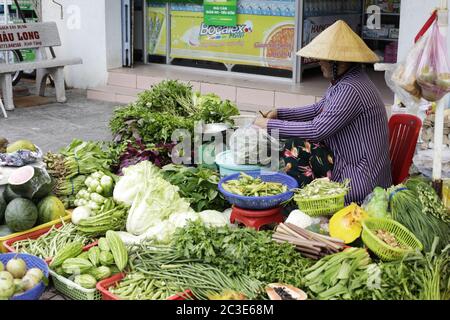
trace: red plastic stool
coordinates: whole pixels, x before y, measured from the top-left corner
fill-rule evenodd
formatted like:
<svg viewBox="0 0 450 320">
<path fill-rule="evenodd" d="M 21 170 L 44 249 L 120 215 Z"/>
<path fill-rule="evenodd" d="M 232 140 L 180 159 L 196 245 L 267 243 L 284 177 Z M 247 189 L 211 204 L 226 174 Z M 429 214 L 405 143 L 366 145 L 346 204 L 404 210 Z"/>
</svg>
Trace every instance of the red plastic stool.
<svg viewBox="0 0 450 320">
<path fill-rule="evenodd" d="M 282 213 L 282 208 L 276 208 L 265 210 L 252 210 L 244 209 L 234 206 L 231 215 L 230 219 L 231 223 L 239 222 L 243 224 L 247 227 L 255 229 L 259 231 L 262 226 L 269 225 L 275 223 L 283 223 L 285 219 Z"/>
</svg>

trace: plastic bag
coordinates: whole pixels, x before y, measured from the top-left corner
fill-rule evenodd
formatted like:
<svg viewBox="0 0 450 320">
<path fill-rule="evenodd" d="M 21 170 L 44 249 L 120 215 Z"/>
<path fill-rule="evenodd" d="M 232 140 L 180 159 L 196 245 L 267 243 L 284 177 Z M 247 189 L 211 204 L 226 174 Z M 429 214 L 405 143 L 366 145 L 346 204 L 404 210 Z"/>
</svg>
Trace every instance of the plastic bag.
<svg viewBox="0 0 450 320">
<path fill-rule="evenodd" d="M 399 87 L 404 90 L 416 99 L 420 101 L 421 95 L 421 89 L 417 82 L 416 76 L 419 63 L 421 59 L 427 42 L 426 38 L 422 37 L 413 47 L 403 63 L 399 63 L 393 74 L 391 80 Z"/>
<path fill-rule="evenodd" d="M 371 217 L 380 218 L 389 218 L 390 216 L 388 212 L 389 202 L 387 193 L 384 189 L 380 187 L 376 187 L 371 194 L 368 195 L 364 201 L 362 207 L 365 212 Z"/>
<path fill-rule="evenodd" d="M 37 151 L 22 150 L 12 153 L 0 153 L 0 166 L 20 167 L 31 164 L 41 161 L 43 157 L 43 153 L 41 149 L 37 147 Z"/>
<path fill-rule="evenodd" d="M 413 160 L 414 165 L 416 166 L 420 173 L 429 178 L 432 178 L 433 159 L 434 155 L 434 150 L 428 149 L 430 150 L 419 150 L 414 157 Z M 442 148 L 442 170 L 441 175 L 443 179 L 450 179 L 450 148 Z"/>
<path fill-rule="evenodd" d="M 422 92 L 422 97 L 427 100 L 433 102 L 437 101 L 443 98 L 446 94 L 450 92 L 450 72 L 449 63 L 447 55 L 447 47 L 445 39 L 440 32 L 438 24 L 436 21 L 433 25 L 431 33 L 426 42 L 425 48 L 419 63 L 416 77 Z"/>
<path fill-rule="evenodd" d="M 256 126 L 248 126 L 248 127 L 237 129 L 231 137 L 230 148 L 233 154 L 234 162 L 239 165 L 253 165 L 260 164 L 264 166 L 270 164 L 272 159 L 271 152 L 275 149 L 278 153 L 280 149 L 280 143 L 268 134 L 267 131 Z"/>
</svg>

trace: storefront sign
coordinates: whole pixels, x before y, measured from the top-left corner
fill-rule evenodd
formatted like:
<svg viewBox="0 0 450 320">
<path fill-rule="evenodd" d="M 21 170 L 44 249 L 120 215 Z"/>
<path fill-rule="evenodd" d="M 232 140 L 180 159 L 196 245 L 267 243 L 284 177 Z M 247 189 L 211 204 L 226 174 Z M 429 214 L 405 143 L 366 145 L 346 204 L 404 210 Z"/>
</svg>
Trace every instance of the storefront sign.
<svg viewBox="0 0 450 320">
<path fill-rule="evenodd" d="M 23 49 L 41 47 L 52 46 L 60 42 L 58 32 L 55 23 L 38 23 L 34 24 L 20 24 L 0 25 L 0 49 Z"/>
<path fill-rule="evenodd" d="M 204 24 L 210 26 L 236 27 L 237 22 L 237 0 L 204 0 Z"/>
<path fill-rule="evenodd" d="M 294 39 L 295 22 L 293 17 L 244 15 L 238 15 L 236 27 L 227 27 L 209 26 L 205 24 L 201 13 L 195 12 L 172 12 L 172 30 L 171 57 L 176 58 L 181 58 L 214 61 L 230 64 L 252 65 L 276 68 L 291 69 Z"/>
</svg>

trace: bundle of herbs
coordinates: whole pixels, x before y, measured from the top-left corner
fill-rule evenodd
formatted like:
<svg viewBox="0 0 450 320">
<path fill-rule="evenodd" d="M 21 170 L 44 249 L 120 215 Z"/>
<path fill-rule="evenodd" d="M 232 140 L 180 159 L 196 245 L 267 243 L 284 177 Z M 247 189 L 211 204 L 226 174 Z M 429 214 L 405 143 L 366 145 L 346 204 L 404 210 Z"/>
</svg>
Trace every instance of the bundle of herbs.
<svg viewBox="0 0 450 320">
<path fill-rule="evenodd" d="M 445 207 L 443 203 L 429 182 L 424 179 L 418 177 L 407 179 L 405 184 L 407 188 L 415 193 L 420 201 L 422 205 L 422 210 L 424 214 L 428 215 L 432 215 L 441 220 L 447 223 L 450 223 L 450 214 Z"/>
<path fill-rule="evenodd" d="M 450 300 L 450 247 L 448 246 L 438 255 L 435 250 L 439 241 L 436 238 L 431 251 L 425 254 L 417 253 L 412 253 L 408 255 L 402 260 L 390 262 L 382 262 L 370 265 L 367 270 L 370 275 L 366 286 L 354 292 L 353 298 L 360 300 Z"/>
<path fill-rule="evenodd" d="M 180 255 L 187 259 L 196 259 L 215 266 L 229 276 L 247 275 L 264 283 L 280 282 L 300 287 L 302 283 L 302 271 L 313 262 L 300 256 L 290 244 L 279 244 L 271 240 L 272 233 L 267 231 L 258 232 L 252 229 L 230 228 L 231 227 L 211 228 L 197 222 L 191 222 L 184 228 L 178 230 L 172 240 L 172 244 Z"/>
<path fill-rule="evenodd" d="M 150 144 L 144 144 L 140 138 L 134 141 L 125 141 L 126 146 L 120 150 L 117 156 L 117 160 L 112 167 L 114 172 L 122 176 L 122 169 L 133 166 L 143 161 L 150 161 L 159 168 L 171 163 L 171 152 L 175 144 L 170 143 Z M 111 153 L 115 152 L 113 150 L 118 147 L 111 146 Z"/>
<path fill-rule="evenodd" d="M 229 101 L 222 101 L 218 96 L 213 94 L 203 95 L 193 92 L 191 85 L 176 81 L 170 80 L 164 81 L 141 94 L 136 102 L 125 107 L 118 108 L 110 121 L 110 128 L 114 136 L 114 142 L 123 146 L 124 141 L 135 141 L 140 140 L 147 144 L 152 144 L 169 143 L 173 142 L 172 135 L 176 130 L 181 129 L 187 130 L 193 138 L 194 128 L 195 121 L 202 121 L 206 123 L 231 122 L 230 117 L 239 114 L 239 111 L 234 104 Z"/>
<path fill-rule="evenodd" d="M 206 209 L 211 210 L 223 211 L 229 207 L 228 203 L 218 191 L 218 184 L 220 180 L 220 175 L 215 171 L 202 167 L 190 167 L 179 165 L 168 165 L 163 168 L 162 172 L 165 180 L 178 187 L 180 195 L 188 201 L 190 202 L 191 206 L 196 212 L 200 212 Z"/>
<path fill-rule="evenodd" d="M 435 236 L 439 238 L 439 242 L 436 248 L 438 252 L 450 243 L 450 225 L 444 222 L 432 215 L 424 213 L 423 205 L 415 193 L 402 185 L 392 187 L 389 191 L 390 197 L 390 206 L 392 218 L 400 223 L 410 230 L 421 242 L 423 244 L 425 251 L 431 251 Z"/>
</svg>

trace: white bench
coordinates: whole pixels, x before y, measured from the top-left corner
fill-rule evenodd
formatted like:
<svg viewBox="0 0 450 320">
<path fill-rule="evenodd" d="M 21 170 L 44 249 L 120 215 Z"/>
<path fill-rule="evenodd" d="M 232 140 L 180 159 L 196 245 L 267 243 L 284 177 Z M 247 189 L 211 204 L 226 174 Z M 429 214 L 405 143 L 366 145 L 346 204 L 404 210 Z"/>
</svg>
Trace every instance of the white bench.
<svg viewBox="0 0 450 320">
<path fill-rule="evenodd" d="M 57 101 L 63 103 L 67 101 L 65 93 L 64 66 L 82 64 L 82 58 L 61 59 L 57 58 L 48 58 L 46 49 L 52 47 L 61 46 L 61 42 L 57 26 L 55 22 L 46 22 L 44 23 L 34 23 L 18 24 L 0 25 L 0 51 L 7 51 L 27 49 L 36 49 L 36 61 L 31 62 L 9 63 L 4 63 L 0 64 L 0 84 L 2 91 L 4 107 L 2 111 L 6 118 L 6 110 L 14 110 L 12 79 L 12 74 L 18 71 L 36 69 L 36 85 L 37 93 L 44 97 L 47 79 L 50 74 L 54 81 Z M 0 102 L 0 109 L 2 105 Z"/>
</svg>

